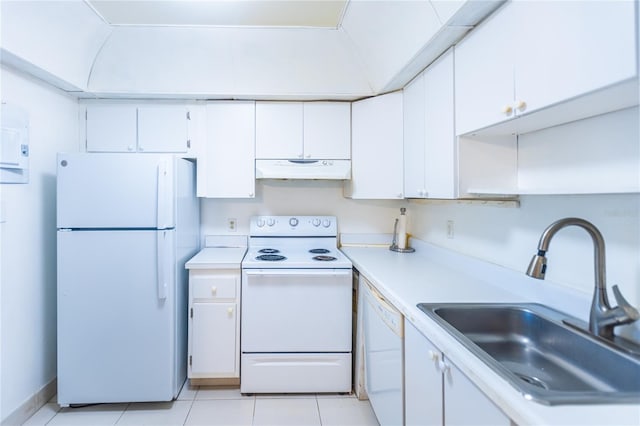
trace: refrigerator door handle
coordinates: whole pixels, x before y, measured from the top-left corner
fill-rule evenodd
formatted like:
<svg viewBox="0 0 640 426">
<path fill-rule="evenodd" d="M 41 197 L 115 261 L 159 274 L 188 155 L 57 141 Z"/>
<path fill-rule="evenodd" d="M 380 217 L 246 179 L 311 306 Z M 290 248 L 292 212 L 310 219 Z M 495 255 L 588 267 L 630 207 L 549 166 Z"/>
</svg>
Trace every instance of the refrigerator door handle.
<svg viewBox="0 0 640 426">
<path fill-rule="evenodd" d="M 168 193 L 169 187 L 167 183 L 168 177 L 167 164 L 165 160 L 161 160 L 158 164 L 157 173 L 157 229 L 165 229 L 169 227 L 167 215 L 169 206 Z"/>
<path fill-rule="evenodd" d="M 158 299 L 163 300 L 167 299 L 167 287 L 165 269 L 166 262 L 165 258 L 166 252 L 166 242 L 167 232 L 166 231 L 162 232 L 157 232 L 157 277 L 158 295 Z"/>
</svg>

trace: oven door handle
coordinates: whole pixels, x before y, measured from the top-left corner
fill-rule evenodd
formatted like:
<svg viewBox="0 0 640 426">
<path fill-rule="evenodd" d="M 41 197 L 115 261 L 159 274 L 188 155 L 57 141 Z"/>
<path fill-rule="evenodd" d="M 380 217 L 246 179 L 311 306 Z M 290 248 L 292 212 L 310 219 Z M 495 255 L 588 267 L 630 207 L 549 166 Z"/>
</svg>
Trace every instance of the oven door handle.
<svg viewBox="0 0 640 426">
<path fill-rule="evenodd" d="M 250 270 L 245 269 L 244 272 L 247 276 L 281 276 L 285 277 L 298 276 L 349 276 L 353 273 L 351 269 L 330 269 L 310 270 L 302 269 L 268 270 L 263 269 L 259 270 Z"/>
</svg>

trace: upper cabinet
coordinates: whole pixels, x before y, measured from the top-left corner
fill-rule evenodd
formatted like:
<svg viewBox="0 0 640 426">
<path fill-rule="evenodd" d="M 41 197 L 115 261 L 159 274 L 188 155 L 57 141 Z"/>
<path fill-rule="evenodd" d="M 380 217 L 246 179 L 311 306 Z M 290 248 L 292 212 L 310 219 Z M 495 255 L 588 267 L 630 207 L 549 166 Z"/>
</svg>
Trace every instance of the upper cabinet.
<svg viewBox="0 0 640 426">
<path fill-rule="evenodd" d="M 156 105 L 139 105 L 128 103 L 109 103 L 105 104 L 88 104 L 86 108 L 86 148 L 88 152 L 119 152 L 186 153 L 190 146 L 189 128 L 190 114 L 186 105 L 170 105 L 166 104 Z"/>
<path fill-rule="evenodd" d="M 424 72 L 414 79 L 403 91 L 404 139 L 404 196 L 408 198 L 455 198 L 457 194 L 456 173 L 455 175 L 456 149 L 454 127 L 454 71 L 453 50 L 450 49 Z"/>
<path fill-rule="evenodd" d="M 255 117 L 256 134 L 255 138 L 256 150 L 256 159 L 304 159 L 303 136 L 303 104 L 299 102 L 257 102 Z"/>
<path fill-rule="evenodd" d="M 637 39 L 634 2 L 630 0 L 613 2 L 539 2 L 517 1 L 509 2 L 476 29 L 456 47 L 456 134 L 467 134 L 521 116 L 529 116 L 533 118 L 508 129 L 519 133 L 534 130 L 631 106 L 638 104 L 637 87 Z M 565 100 L 573 103 L 545 114 L 528 114 L 554 107 Z"/>
<path fill-rule="evenodd" d="M 137 109 L 135 105 L 88 105 L 86 111 L 85 117 L 86 135 L 86 148 L 88 152 L 137 152 Z"/>
<path fill-rule="evenodd" d="M 387 94 L 366 99 L 352 103 L 352 181 L 345 182 L 344 196 L 356 199 L 400 199 L 404 198 L 403 184 L 403 92 L 394 92 Z"/>
<path fill-rule="evenodd" d="M 255 103 L 251 101 L 216 101 L 206 104 L 206 141 L 201 148 L 198 158 L 197 179 L 197 195 L 201 197 L 218 198 L 255 198 Z"/>
<path fill-rule="evenodd" d="M 288 159 L 292 160 L 301 159 L 350 159 L 351 125 L 351 107 L 349 102 L 256 102 L 256 159 Z"/>
<path fill-rule="evenodd" d="M 177 106 L 151 105 L 138 107 L 138 150 L 146 152 L 187 152 L 190 142 L 188 128 L 188 124 L 190 120 L 190 114 L 186 107 L 181 105 Z"/>
<path fill-rule="evenodd" d="M 304 102 L 303 109 L 304 157 L 314 159 L 351 159 L 351 104 L 347 102 Z"/>
</svg>

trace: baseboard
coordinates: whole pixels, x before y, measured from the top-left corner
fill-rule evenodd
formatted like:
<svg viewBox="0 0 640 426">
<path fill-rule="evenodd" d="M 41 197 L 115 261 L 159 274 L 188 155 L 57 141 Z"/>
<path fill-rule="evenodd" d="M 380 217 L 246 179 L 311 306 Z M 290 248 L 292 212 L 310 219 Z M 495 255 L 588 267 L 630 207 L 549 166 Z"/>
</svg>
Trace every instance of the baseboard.
<svg viewBox="0 0 640 426">
<path fill-rule="evenodd" d="M 190 384 L 194 386 L 236 386 L 236 387 L 240 385 L 240 378 L 192 378 L 188 380 L 190 380 Z"/>
<path fill-rule="evenodd" d="M 1 426 L 11 426 L 23 424 L 55 395 L 57 390 L 57 379 L 55 378 L 45 385 L 38 391 L 12 412 L 0 423 Z"/>
</svg>

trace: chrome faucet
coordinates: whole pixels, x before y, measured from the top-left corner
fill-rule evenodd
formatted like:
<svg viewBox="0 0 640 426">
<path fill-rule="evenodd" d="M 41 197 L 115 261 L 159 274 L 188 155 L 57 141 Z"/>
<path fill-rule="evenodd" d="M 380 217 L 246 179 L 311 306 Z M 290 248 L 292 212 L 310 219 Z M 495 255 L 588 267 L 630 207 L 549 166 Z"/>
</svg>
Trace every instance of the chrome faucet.
<svg viewBox="0 0 640 426">
<path fill-rule="evenodd" d="M 539 279 L 544 279 L 547 265 L 546 253 L 552 238 L 559 230 L 569 226 L 577 226 L 587 231 L 593 240 L 594 248 L 595 286 L 589 317 L 589 332 L 605 339 L 612 340 L 614 336 L 614 327 L 634 322 L 640 318 L 640 312 L 624 299 L 616 284 L 612 288 L 618 306 L 614 308 L 609 303 L 606 286 L 605 267 L 605 246 L 603 237 L 599 230 L 591 222 L 578 218 L 564 218 L 553 223 L 543 231 L 538 246 L 538 253 L 533 256 L 526 273 L 529 276 Z"/>
</svg>

